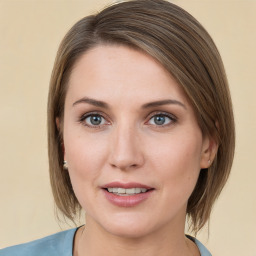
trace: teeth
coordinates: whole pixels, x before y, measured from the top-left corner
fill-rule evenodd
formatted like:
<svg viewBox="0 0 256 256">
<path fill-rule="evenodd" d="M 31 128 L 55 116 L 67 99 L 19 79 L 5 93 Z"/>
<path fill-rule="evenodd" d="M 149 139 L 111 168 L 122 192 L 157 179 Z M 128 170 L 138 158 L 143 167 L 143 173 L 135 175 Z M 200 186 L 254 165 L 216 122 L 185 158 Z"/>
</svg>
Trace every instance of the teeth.
<svg viewBox="0 0 256 256">
<path fill-rule="evenodd" d="M 126 190 L 127 189 L 122 188 L 118 188 L 118 189 L 117 193 L 120 194 L 125 194 Z"/>
<path fill-rule="evenodd" d="M 148 190 L 145 188 L 127 188 L 129 189 L 121 188 L 107 188 L 108 192 L 113 193 L 120 195 L 132 195 L 142 193 L 144 193 Z"/>
<path fill-rule="evenodd" d="M 135 194 L 136 188 L 128 188 L 130 189 L 126 189 L 126 193 L 129 194 Z"/>
<path fill-rule="evenodd" d="M 139 188 L 135 188 L 135 193 L 140 193 L 141 189 Z"/>
</svg>

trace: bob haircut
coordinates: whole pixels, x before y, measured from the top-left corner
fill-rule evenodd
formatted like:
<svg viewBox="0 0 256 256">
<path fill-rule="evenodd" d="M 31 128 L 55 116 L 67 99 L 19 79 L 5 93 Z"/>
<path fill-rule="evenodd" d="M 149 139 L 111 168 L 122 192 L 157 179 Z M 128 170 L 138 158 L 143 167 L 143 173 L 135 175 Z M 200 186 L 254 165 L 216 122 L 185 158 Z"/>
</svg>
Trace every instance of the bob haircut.
<svg viewBox="0 0 256 256">
<path fill-rule="evenodd" d="M 218 152 L 211 166 L 207 169 L 202 169 L 193 192 L 189 199 L 187 207 L 187 215 L 190 221 L 190 230 L 196 233 L 204 226 L 209 219 L 212 207 L 224 186 L 228 178 L 233 160 L 235 143 L 235 130 L 231 99 L 224 68 L 220 55 L 211 37 L 198 21 L 183 9 L 167 1 L 161 0 L 131 0 L 111 5 L 95 15 L 85 17 L 76 23 L 68 32 L 61 43 L 57 54 L 51 77 L 48 101 L 48 143 L 49 167 L 52 190 L 57 208 L 68 218 L 74 221 L 75 217 L 80 211 L 81 207 L 73 191 L 68 171 L 63 171 L 63 151 L 62 128 L 64 107 L 66 93 L 68 89 L 70 75 L 75 64 L 84 53 L 90 49 L 99 45 L 123 45 L 138 50 L 155 58 L 174 77 L 185 93 L 195 111 L 197 120 L 203 135 L 212 137 L 218 144 Z M 58 128 L 56 124 L 56 118 L 59 118 L 60 124 Z"/>
</svg>

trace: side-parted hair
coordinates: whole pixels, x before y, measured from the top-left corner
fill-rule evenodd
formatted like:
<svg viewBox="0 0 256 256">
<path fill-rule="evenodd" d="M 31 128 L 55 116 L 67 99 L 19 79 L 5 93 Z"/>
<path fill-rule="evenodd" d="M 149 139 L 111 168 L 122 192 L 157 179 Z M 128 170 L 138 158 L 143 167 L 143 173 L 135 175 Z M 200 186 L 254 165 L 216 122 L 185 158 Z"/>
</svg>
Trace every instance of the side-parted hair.
<svg viewBox="0 0 256 256">
<path fill-rule="evenodd" d="M 57 54 L 51 77 L 48 101 L 48 143 L 49 167 L 52 190 L 57 208 L 69 219 L 74 220 L 81 207 L 73 191 L 68 171 L 63 171 L 63 150 L 62 127 L 65 98 L 69 83 L 70 75 L 75 64 L 84 53 L 90 49 L 99 45 L 124 45 L 143 52 L 153 57 L 166 68 L 183 89 L 194 109 L 198 123 L 204 135 L 212 137 L 219 145 L 217 154 L 211 166 L 207 169 L 202 169 L 195 188 L 189 199 L 187 207 L 187 215 L 190 219 L 191 231 L 198 232 L 208 220 L 214 203 L 224 186 L 228 178 L 233 160 L 235 144 L 235 130 L 231 99 L 224 67 L 219 53 L 211 37 L 198 21 L 183 9 L 167 1 L 161 0 L 132 0 L 111 5 L 95 15 L 87 16 L 76 23 L 68 32 L 61 43 Z M 60 130 L 56 125 L 56 117 L 60 120 Z"/>
</svg>

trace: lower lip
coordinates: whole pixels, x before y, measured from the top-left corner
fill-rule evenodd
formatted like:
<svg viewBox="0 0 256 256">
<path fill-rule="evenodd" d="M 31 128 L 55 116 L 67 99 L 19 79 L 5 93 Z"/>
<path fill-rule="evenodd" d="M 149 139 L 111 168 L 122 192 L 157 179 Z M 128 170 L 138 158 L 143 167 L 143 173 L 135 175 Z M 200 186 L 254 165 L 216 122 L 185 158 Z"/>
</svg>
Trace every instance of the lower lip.
<svg viewBox="0 0 256 256">
<path fill-rule="evenodd" d="M 138 205 L 147 199 L 152 195 L 153 190 L 150 190 L 144 193 L 141 193 L 129 196 L 119 196 L 115 194 L 111 193 L 104 189 L 103 190 L 105 196 L 109 202 L 117 206 L 122 207 L 132 207 Z"/>
</svg>

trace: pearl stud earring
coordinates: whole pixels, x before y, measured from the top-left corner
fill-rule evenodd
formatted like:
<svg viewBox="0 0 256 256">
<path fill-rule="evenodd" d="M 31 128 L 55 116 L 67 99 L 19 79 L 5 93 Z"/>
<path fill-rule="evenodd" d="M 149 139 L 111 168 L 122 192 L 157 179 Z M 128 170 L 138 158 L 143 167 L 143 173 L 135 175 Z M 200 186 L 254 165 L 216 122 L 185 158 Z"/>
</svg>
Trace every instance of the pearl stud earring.
<svg viewBox="0 0 256 256">
<path fill-rule="evenodd" d="M 66 160 L 63 161 L 63 166 L 64 170 L 67 170 L 68 168 L 68 164 Z"/>
</svg>

